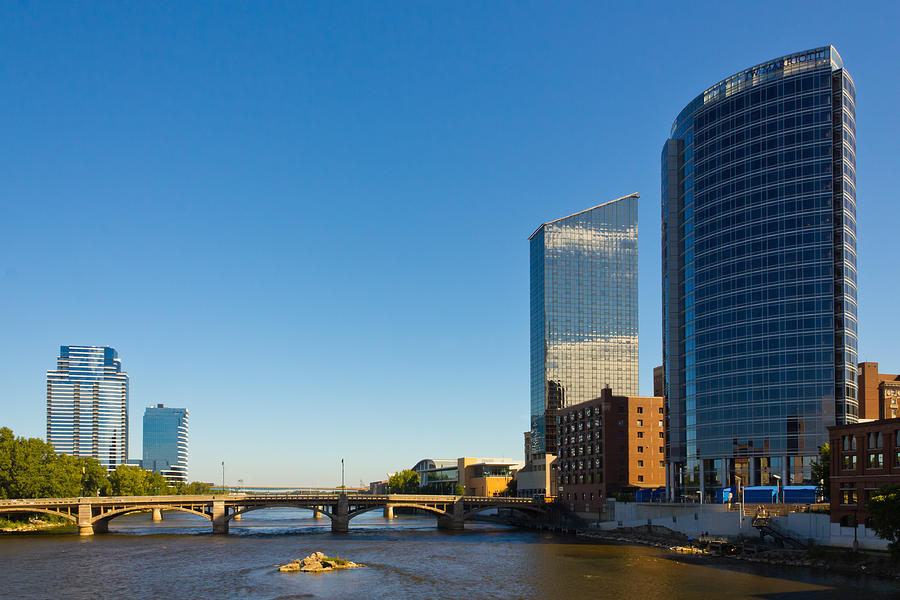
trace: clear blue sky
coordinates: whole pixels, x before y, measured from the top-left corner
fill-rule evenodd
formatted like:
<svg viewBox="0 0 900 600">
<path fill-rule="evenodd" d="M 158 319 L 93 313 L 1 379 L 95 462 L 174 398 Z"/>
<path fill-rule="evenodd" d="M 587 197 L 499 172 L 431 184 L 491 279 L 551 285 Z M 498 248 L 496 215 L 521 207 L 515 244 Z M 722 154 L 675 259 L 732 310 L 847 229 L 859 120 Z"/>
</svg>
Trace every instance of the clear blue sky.
<svg viewBox="0 0 900 600">
<path fill-rule="evenodd" d="M 191 411 L 191 477 L 219 481 L 224 459 L 229 482 L 336 484 L 345 457 L 348 483 L 378 479 L 423 457 L 521 456 L 528 419 L 528 235 L 541 223 L 635 191 L 640 193 L 640 344 L 642 393 L 652 393 L 651 367 L 660 363 L 659 218 L 659 154 L 675 115 L 700 91 L 735 72 L 778 55 L 833 43 L 857 83 L 860 325 L 860 357 L 900 373 L 900 327 L 896 319 L 900 65 L 899 11 L 895 2 L 875 3 L 625 3 L 372 3 L 97 3 L 7 2 L 0 5 L 0 231 L 1 423 L 28 437 L 45 435 L 45 377 L 63 343 L 116 346 L 131 378 L 131 456 L 140 457 L 142 408 L 158 401 Z"/>
</svg>

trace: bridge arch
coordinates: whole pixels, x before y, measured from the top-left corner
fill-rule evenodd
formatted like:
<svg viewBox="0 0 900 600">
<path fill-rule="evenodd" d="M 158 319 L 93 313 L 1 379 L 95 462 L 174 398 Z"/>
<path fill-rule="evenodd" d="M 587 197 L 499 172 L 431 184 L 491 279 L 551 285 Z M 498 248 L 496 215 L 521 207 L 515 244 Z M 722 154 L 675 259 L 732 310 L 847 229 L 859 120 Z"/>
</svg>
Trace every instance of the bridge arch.
<svg viewBox="0 0 900 600">
<path fill-rule="evenodd" d="M 516 510 L 528 513 L 535 516 L 543 516 L 547 513 L 540 508 L 532 506 L 518 504 L 516 505 L 487 505 L 475 508 L 468 511 L 463 514 L 463 519 L 469 519 L 477 514 L 486 510 L 495 509 L 499 510 L 504 509 Z"/>
<path fill-rule="evenodd" d="M 41 513 L 63 517 L 77 524 L 77 515 L 50 509 L 25 507 L 21 508 L 11 507 L 2 507 L 0 510 L 0 514 L 4 513 L 9 514 L 21 513 L 25 514 L 36 513 Z"/>
<path fill-rule="evenodd" d="M 139 505 L 118 509 L 92 516 L 91 523 L 103 522 L 107 523 L 113 519 L 130 513 L 156 509 L 178 511 L 201 516 L 211 521 L 212 519 L 211 515 L 205 512 L 177 505 L 159 505 L 150 504 L 146 505 Z"/>
<path fill-rule="evenodd" d="M 230 521 L 239 515 L 249 512 L 266 509 L 275 508 L 293 508 L 314 511 L 328 516 L 332 521 L 335 517 L 331 511 L 324 506 L 317 508 L 308 505 L 298 504 L 272 503 L 274 504 L 252 505 L 229 513 L 226 517 L 226 521 Z"/>
<path fill-rule="evenodd" d="M 359 515 L 375 510 L 382 510 L 389 506 L 392 508 L 412 508 L 421 510 L 432 514 L 439 518 L 448 515 L 447 511 L 439 509 L 435 507 L 415 503 L 395 502 L 391 502 L 380 505 L 369 506 L 350 511 L 347 516 L 351 519 Z"/>
</svg>

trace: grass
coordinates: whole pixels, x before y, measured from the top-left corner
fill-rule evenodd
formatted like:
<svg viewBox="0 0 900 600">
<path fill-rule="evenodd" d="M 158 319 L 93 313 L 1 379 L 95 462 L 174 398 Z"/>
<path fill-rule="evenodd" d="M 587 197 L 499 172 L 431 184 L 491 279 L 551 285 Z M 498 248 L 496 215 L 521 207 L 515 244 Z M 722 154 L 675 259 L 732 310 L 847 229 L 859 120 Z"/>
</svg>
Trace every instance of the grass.
<svg viewBox="0 0 900 600">
<path fill-rule="evenodd" d="M 349 561 L 342 559 L 338 557 L 326 557 L 321 559 L 321 562 L 328 561 L 333 562 L 340 566 L 345 566 L 349 564 Z"/>
</svg>

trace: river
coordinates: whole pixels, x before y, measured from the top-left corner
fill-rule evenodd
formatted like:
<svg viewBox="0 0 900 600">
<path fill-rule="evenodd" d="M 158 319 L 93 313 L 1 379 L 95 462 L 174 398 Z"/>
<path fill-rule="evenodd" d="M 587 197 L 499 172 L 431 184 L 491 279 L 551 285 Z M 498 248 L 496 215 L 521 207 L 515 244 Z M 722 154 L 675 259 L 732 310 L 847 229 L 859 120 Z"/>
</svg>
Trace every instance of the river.
<svg viewBox="0 0 900 600">
<path fill-rule="evenodd" d="M 353 519 L 350 534 L 332 535 L 328 519 L 312 520 L 310 511 L 271 509 L 246 514 L 242 521 L 233 521 L 229 536 L 211 535 L 208 521 L 185 513 L 167 512 L 163 523 L 153 523 L 147 513 L 130 515 L 111 521 L 110 534 L 81 537 L 71 534 L 0 535 L 0 598 L 85 599 L 125 598 L 132 599 L 341 599 L 454 598 L 567 599 L 612 598 L 624 600 L 723 598 L 823 599 L 864 597 L 868 600 L 900 597 L 900 588 L 889 582 L 833 576 L 820 571 L 764 567 L 740 563 L 686 561 L 659 549 L 591 543 L 577 537 L 519 530 L 491 524 L 467 523 L 465 532 L 437 531 L 434 518 L 402 515 L 390 522 L 375 511 Z M 364 568 L 311 575 L 277 572 L 276 565 L 319 551 L 368 565 Z"/>
</svg>

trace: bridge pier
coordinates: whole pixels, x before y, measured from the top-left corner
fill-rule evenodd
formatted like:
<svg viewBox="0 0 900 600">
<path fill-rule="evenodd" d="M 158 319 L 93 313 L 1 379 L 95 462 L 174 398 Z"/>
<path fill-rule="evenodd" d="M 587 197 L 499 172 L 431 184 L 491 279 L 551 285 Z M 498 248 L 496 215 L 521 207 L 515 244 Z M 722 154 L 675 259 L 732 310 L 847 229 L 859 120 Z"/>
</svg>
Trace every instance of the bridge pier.
<svg viewBox="0 0 900 600">
<path fill-rule="evenodd" d="M 94 535 L 94 528 L 92 522 L 92 511 L 90 503 L 79 503 L 78 508 L 78 520 L 77 522 L 79 535 L 83 536 Z"/>
<path fill-rule="evenodd" d="M 213 534 L 227 534 L 229 526 L 227 509 L 223 500 L 214 500 L 212 504 L 212 512 Z"/>
<path fill-rule="evenodd" d="M 349 502 L 346 494 L 342 493 L 339 497 L 338 502 L 332 513 L 333 515 L 331 524 L 332 532 L 335 533 L 345 533 L 349 531 Z"/>
<path fill-rule="evenodd" d="M 383 510 L 383 518 L 389 520 L 393 520 L 394 518 L 393 506 L 389 505 L 386 505 Z"/>
<path fill-rule="evenodd" d="M 464 513 L 465 509 L 462 499 L 453 504 L 452 510 L 445 515 L 438 517 L 438 529 L 455 530 L 464 530 Z"/>
<path fill-rule="evenodd" d="M 157 508 L 153 508 L 155 509 L 152 509 L 152 521 L 156 522 L 160 522 L 163 521 L 162 513 L 161 509 Z"/>
<path fill-rule="evenodd" d="M 323 518 L 321 511 L 318 509 L 321 508 L 317 506 L 312 508 L 312 512 L 313 512 L 312 518 L 316 520 Z"/>
</svg>

